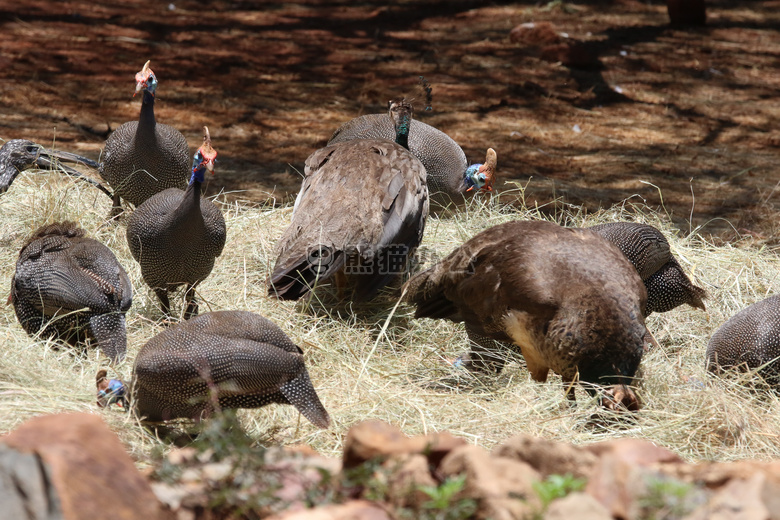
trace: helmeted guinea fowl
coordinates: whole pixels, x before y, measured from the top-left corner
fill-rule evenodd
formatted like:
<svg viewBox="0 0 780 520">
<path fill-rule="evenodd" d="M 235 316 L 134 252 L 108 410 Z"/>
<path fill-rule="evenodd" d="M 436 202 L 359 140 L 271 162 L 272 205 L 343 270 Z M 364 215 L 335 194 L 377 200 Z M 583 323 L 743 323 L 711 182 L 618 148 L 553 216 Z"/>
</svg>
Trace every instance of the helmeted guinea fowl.
<svg viewBox="0 0 780 520">
<path fill-rule="evenodd" d="M 121 211 L 120 199 L 125 199 L 137 207 L 153 195 L 169 188 L 186 189 L 189 172 L 189 149 L 186 139 L 179 131 L 168 125 L 157 123 L 155 118 L 154 107 L 157 79 L 147 61 L 142 70 L 136 74 L 136 93 L 143 92 L 143 99 L 139 120 L 125 123 L 118 127 L 108 138 L 105 145 L 103 162 L 100 166 L 100 174 L 110 185 L 114 191 L 114 215 Z"/>
<path fill-rule="evenodd" d="M 212 413 L 217 402 L 220 408 L 258 408 L 272 403 L 291 404 L 316 426 L 327 429 L 330 422 L 329 414 L 320 402 L 305 366 L 302 350 L 289 339 L 279 327 L 264 317 L 246 311 L 218 311 L 204 314 L 166 330 L 156 336 L 141 349 L 135 361 L 129 395 L 130 406 L 138 416 L 154 422 L 180 418 L 199 419 Z M 104 371 L 98 374 L 98 394 L 104 405 L 126 396 L 125 389 L 114 380 L 106 381 Z"/>
<path fill-rule="evenodd" d="M 132 286 L 126 273 L 112 252 L 103 244 L 86 236 L 84 231 L 71 222 L 63 222 L 44 226 L 38 229 L 20 251 L 12 283 L 10 300 L 13 304 L 19 322 L 28 334 L 39 334 L 45 337 L 57 336 L 74 345 L 89 338 L 95 340 L 103 353 L 113 361 L 123 359 L 126 349 L 125 314 L 132 304 Z"/>
<path fill-rule="evenodd" d="M 409 132 L 409 151 L 421 161 L 427 172 L 427 181 L 431 202 L 441 205 L 463 202 L 464 198 L 480 191 L 491 191 L 495 180 L 496 154 L 493 149 L 488 149 L 486 163 L 469 165 L 464 152 L 458 144 L 445 133 L 421 121 L 413 120 Z M 337 129 L 327 144 L 331 145 L 358 139 L 394 139 L 395 130 L 392 121 L 382 114 L 369 114 L 352 119 Z"/>
<path fill-rule="evenodd" d="M 589 228 L 616 245 L 636 268 L 646 287 L 648 294 L 646 317 L 655 312 L 666 312 L 684 304 L 700 309 L 705 311 L 704 299 L 707 291 L 694 285 L 685 273 L 676 258 L 672 255 L 669 243 L 661 231 L 651 225 L 627 222 L 615 222 L 597 225 Z"/>
<path fill-rule="evenodd" d="M 222 252 L 226 239 L 226 227 L 224 218 L 219 208 L 213 202 L 201 197 L 201 187 L 207 170 L 213 173 L 217 153 L 212 147 L 208 128 L 204 127 L 204 141 L 194 157 L 190 182 L 186 192 L 176 188 L 170 188 L 153 196 L 138 207 L 128 219 L 127 240 L 133 257 L 139 262 L 143 279 L 155 292 L 160 301 L 164 314 L 170 315 L 168 292 L 181 286 L 186 285 L 185 300 L 188 304 L 184 315 L 185 319 L 198 314 L 198 306 L 195 296 L 195 287 L 211 273 L 215 260 Z"/>
<path fill-rule="evenodd" d="M 758 370 L 758 373 L 767 383 L 780 390 L 780 295 L 776 295 L 753 304 L 734 315 L 715 332 L 709 341 L 706 352 L 707 369 L 712 372 L 721 373 L 725 370 L 737 370 L 741 371 Z"/>
<path fill-rule="evenodd" d="M 55 168 L 81 180 L 89 183 L 96 187 L 111 198 L 113 194 L 98 182 L 83 175 L 78 171 L 59 163 L 62 162 L 82 163 L 91 166 L 96 165 L 94 162 L 72 153 L 47 149 L 31 141 L 22 139 L 7 140 L 0 150 L 0 193 L 6 192 L 19 174 L 23 171 L 34 168 L 47 169 Z"/>
<path fill-rule="evenodd" d="M 413 113 L 413 106 L 405 100 L 396 99 L 389 103 L 389 116 L 384 116 L 396 129 L 395 141 L 380 139 L 359 139 L 327 146 L 313 153 L 306 161 L 304 182 L 296 200 L 291 223 L 278 242 L 276 263 L 270 278 L 269 295 L 282 299 L 297 299 L 307 294 L 313 286 L 337 274 L 337 282 L 349 283 L 354 290 L 354 300 L 367 300 L 406 268 L 409 257 L 421 241 L 429 207 L 426 171 L 421 162 L 406 149 Z"/>
<path fill-rule="evenodd" d="M 565 382 L 581 381 L 610 387 L 605 404 L 612 408 L 621 403 L 629 409 L 638 409 L 638 400 L 628 386 L 638 367 L 643 353 L 644 319 L 647 292 L 634 268 L 616 247 L 592 231 L 564 228 L 550 222 L 514 221 L 492 227 L 475 236 L 437 264 L 413 277 L 406 285 L 406 299 L 417 306 L 415 317 L 428 317 L 463 322 L 480 335 L 519 346 L 532 378 L 537 381 L 545 381 L 549 370 L 560 374 Z M 483 363 L 482 369 L 502 370 L 505 359 L 494 352 L 488 352 L 487 360 L 475 355 L 470 361 Z"/>
</svg>

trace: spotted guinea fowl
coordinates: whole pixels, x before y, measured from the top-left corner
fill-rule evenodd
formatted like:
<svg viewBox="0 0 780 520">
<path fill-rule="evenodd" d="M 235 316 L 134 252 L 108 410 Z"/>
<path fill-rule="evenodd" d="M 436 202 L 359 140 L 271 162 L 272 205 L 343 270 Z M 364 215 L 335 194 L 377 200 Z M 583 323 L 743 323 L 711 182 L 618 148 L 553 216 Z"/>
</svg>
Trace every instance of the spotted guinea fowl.
<svg viewBox="0 0 780 520">
<path fill-rule="evenodd" d="M 367 300 L 406 268 L 408 259 L 421 240 L 429 207 L 426 170 L 419 160 L 406 149 L 414 107 L 405 100 L 396 99 L 389 103 L 389 117 L 385 116 L 396 128 L 395 142 L 381 139 L 359 139 L 327 146 L 313 153 L 306 161 L 304 182 L 296 200 L 291 223 L 278 242 L 276 263 L 270 278 L 269 295 L 282 299 L 297 299 L 308 293 L 312 287 L 335 275 L 339 291 L 346 282 L 353 287 L 355 300 Z"/>
<path fill-rule="evenodd" d="M 126 349 L 125 314 L 132 304 L 132 286 L 126 273 L 112 252 L 103 244 L 85 236 L 85 232 L 72 222 L 63 222 L 40 227 L 21 249 L 12 283 L 10 300 L 13 304 L 19 322 L 28 334 L 46 337 L 57 336 L 74 345 L 89 338 L 96 341 L 103 353 L 115 362 L 124 357 Z"/>
<path fill-rule="evenodd" d="M 159 299 L 164 313 L 170 315 L 168 292 L 181 286 L 186 285 L 185 300 L 188 304 L 184 314 L 185 320 L 198 313 L 198 306 L 195 296 L 195 287 L 211 273 L 215 260 L 222 252 L 226 239 L 226 228 L 224 218 L 220 210 L 213 202 L 201 197 L 201 187 L 207 170 L 213 173 L 217 153 L 212 147 L 208 128 L 204 127 L 204 141 L 194 157 L 190 182 L 185 192 L 177 188 L 170 188 L 149 198 L 135 210 L 128 220 L 126 237 L 133 257 L 139 262 L 144 281 L 152 288 Z"/>
<path fill-rule="evenodd" d="M 722 373 L 726 370 L 737 370 L 741 371 L 756 370 L 765 381 L 774 387 L 780 388 L 780 314 L 780 295 L 775 295 L 751 305 L 734 315 L 713 334 L 707 346 L 706 355 L 707 369 L 712 372 Z"/>
<path fill-rule="evenodd" d="M 427 172 L 427 182 L 431 201 L 442 206 L 463 201 L 465 196 L 469 196 L 480 191 L 491 191 L 495 180 L 496 154 L 493 149 L 488 149 L 485 163 L 469 165 L 464 152 L 458 144 L 445 133 L 423 122 L 412 120 L 409 135 L 409 151 L 421 161 Z M 382 114 L 370 114 L 358 117 L 342 125 L 330 138 L 328 145 L 359 139 L 394 139 L 395 130 L 392 121 Z"/>
<path fill-rule="evenodd" d="M 125 123 L 118 127 L 107 139 L 104 151 L 104 160 L 100 167 L 100 174 L 107 181 L 114 191 L 114 216 L 121 211 L 120 199 L 125 199 L 137 207 L 153 195 L 169 188 L 186 188 L 189 171 L 189 149 L 186 139 L 179 131 L 170 126 L 156 122 L 154 111 L 155 95 L 158 81 L 147 61 L 142 70 L 136 74 L 136 94 L 143 91 L 143 99 L 139 120 Z"/>
<path fill-rule="evenodd" d="M 594 226 L 587 228 L 597 233 L 616 245 L 636 268 L 646 287 L 648 294 L 646 317 L 655 312 L 666 312 L 684 304 L 700 309 L 705 311 L 704 299 L 707 291 L 694 285 L 685 273 L 676 258 L 672 255 L 669 243 L 660 230 L 647 224 L 624 222 L 614 222 Z"/>
<path fill-rule="evenodd" d="M 590 230 L 564 228 L 549 222 L 513 221 L 490 228 L 472 238 L 439 263 L 412 278 L 405 287 L 407 300 L 416 305 L 415 317 L 426 317 L 463 322 L 480 335 L 519 346 L 532 378 L 537 381 L 546 381 L 549 369 L 561 375 L 566 384 L 577 380 L 609 387 L 604 405 L 615 408 L 619 402 L 629 409 L 638 409 L 638 400 L 628 385 L 637 370 L 643 353 L 644 317 L 646 291 L 635 269 L 615 246 Z M 502 370 L 504 358 L 490 351 L 484 360 L 478 350 L 470 362 L 483 363 L 482 369 Z M 571 384 L 566 392 L 572 399 Z"/>
<path fill-rule="evenodd" d="M 61 164 L 63 162 L 81 163 L 90 166 L 96 165 L 96 163 L 80 156 L 67 152 L 47 149 L 28 140 L 20 139 L 8 140 L 0 149 L 0 193 L 6 192 L 21 171 L 36 168 L 48 170 L 57 169 L 80 180 L 91 184 L 112 198 L 112 193 L 99 183 L 76 170 Z"/>
<path fill-rule="evenodd" d="M 320 402 L 305 366 L 302 350 L 289 339 L 279 327 L 264 317 L 246 311 L 220 311 L 207 313 L 164 331 L 152 339 L 140 350 L 134 364 L 132 381 L 128 384 L 130 405 L 139 417 L 154 422 L 180 418 L 200 419 L 212 413 L 217 403 L 220 408 L 258 408 L 272 403 L 291 404 L 317 427 L 326 428 L 330 425 L 329 414 Z M 100 372 L 97 379 L 99 400 L 105 405 L 127 395 L 122 384 L 115 380 L 107 381 L 105 372 Z"/>
</svg>

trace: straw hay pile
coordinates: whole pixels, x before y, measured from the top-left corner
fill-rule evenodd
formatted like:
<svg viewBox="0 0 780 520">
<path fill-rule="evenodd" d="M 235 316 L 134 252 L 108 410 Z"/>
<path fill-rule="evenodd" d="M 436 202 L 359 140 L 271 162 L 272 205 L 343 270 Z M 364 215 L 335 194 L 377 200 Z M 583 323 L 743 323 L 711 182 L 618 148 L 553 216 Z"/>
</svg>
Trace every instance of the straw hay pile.
<svg viewBox="0 0 780 520">
<path fill-rule="evenodd" d="M 510 363 L 500 377 L 477 379 L 445 363 L 467 348 L 462 325 L 412 318 L 412 309 L 389 296 L 353 314 L 350 304 L 335 306 L 318 302 L 281 302 L 267 298 L 265 280 L 272 265 L 275 242 L 289 222 L 292 205 L 274 209 L 237 204 L 223 205 L 229 238 L 211 276 L 200 286 L 201 310 L 241 309 L 261 313 L 276 322 L 304 350 L 313 383 L 334 421 L 329 430 L 317 430 L 290 406 L 273 405 L 240 413 L 248 433 L 265 443 L 307 443 L 326 455 L 339 455 L 344 433 L 350 425 L 369 417 L 396 423 L 409 435 L 446 430 L 488 448 L 519 431 L 580 444 L 622 436 L 647 438 L 692 460 L 770 459 L 780 457 L 780 399 L 774 395 L 746 390 L 742 382 L 710 379 L 704 369 L 704 352 L 709 337 L 731 314 L 780 290 L 780 263 L 773 253 L 734 245 L 714 246 L 693 235 L 679 239 L 666 217 L 642 207 L 616 208 L 587 217 L 576 207 L 559 206 L 553 213 L 560 224 L 581 226 L 622 219 L 640 220 L 664 229 L 674 252 L 694 282 L 708 290 L 707 313 L 685 307 L 649 318 L 648 325 L 662 346 L 646 355 L 642 362 L 640 390 L 645 407 L 631 420 L 607 427 L 594 425 L 591 419 L 598 406 L 578 390 L 578 406 L 568 407 L 555 377 L 545 384 L 532 382 L 521 361 Z M 24 334 L 9 304 L 0 315 L 0 435 L 34 415 L 67 411 L 89 411 L 102 415 L 141 464 L 161 443 L 116 409 L 103 410 L 96 408 L 94 376 L 102 361 L 95 348 L 79 353 Z M 91 187 L 56 174 L 26 172 L 0 199 L 0 284 L 9 289 L 18 251 L 27 236 L 41 225 L 65 219 L 77 220 L 89 235 L 110 246 L 129 273 L 136 294 L 128 318 L 128 357 L 113 373 L 128 379 L 137 350 L 163 329 L 156 299 L 144 283 L 126 244 L 124 223 L 104 225 L 111 201 Z M 504 206 L 497 195 L 491 200 L 477 201 L 460 213 L 429 218 L 423 243 L 422 259 L 431 262 L 486 227 L 513 219 L 543 218 L 540 210 Z M 172 300 L 175 312 L 181 312 L 181 294 Z"/>
</svg>

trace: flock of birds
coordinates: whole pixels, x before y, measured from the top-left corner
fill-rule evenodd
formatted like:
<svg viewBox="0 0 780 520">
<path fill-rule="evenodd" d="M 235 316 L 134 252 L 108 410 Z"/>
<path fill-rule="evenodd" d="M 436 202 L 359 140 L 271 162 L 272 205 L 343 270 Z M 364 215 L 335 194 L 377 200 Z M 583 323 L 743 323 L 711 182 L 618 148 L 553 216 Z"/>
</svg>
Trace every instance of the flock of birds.
<svg viewBox="0 0 780 520">
<path fill-rule="evenodd" d="M 0 150 L 0 191 L 6 191 L 20 171 L 31 168 L 57 168 L 96 186 L 113 199 L 111 219 L 122 213 L 122 199 L 136 208 L 127 219 L 126 241 L 147 285 L 155 292 L 164 315 L 170 317 L 169 292 L 184 285 L 185 320 L 154 337 L 137 353 L 131 382 L 109 379 L 105 368 L 97 373 L 98 402 L 104 406 L 116 402 L 150 422 L 205 417 L 217 408 L 259 407 L 271 403 L 292 404 L 314 424 L 325 429 L 331 423 L 305 368 L 302 351 L 270 320 L 245 310 L 199 313 L 194 289 L 209 275 L 226 241 L 226 225 L 219 207 L 200 195 L 206 172 L 213 173 L 217 155 L 208 130 L 191 164 L 186 139 L 173 127 L 155 122 L 154 107 L 157 79 L 147 62 L 136 76 L 136 92 L 143 95 L 139 120 L 122 124 L 106 141 L 102 164 L 67 152 L 48 150 L 29 141 L 9 140 Z M 685 304 L 704 310 L 705 291 L 690 282 L 659 229 L 644 224 L 617 222 L 586 228 L 567 228 L 545 221 L 511 221 L 480 232 L 430 268 L 414 275 L 401 286 L 401 298 L 416 307 L 415 316 L 465 323 L 471 349 L 454 363 L 477 372 L 500 373 L 507 349 L 521 352 L 533 380 L 545 381 L 550 370 L 562 376 L 567 398 L 574 399 L 575 383 L 580 383 L 609 409 L 638 410 L 640 403 L 631 386 L 644 352 L 657 344 L 645 325 L 646 316 Z M 496 151 L 488 148 L 485 163 L 469 165 L 461 148 L 447 134 L 414 119 L 413 105 L 403 98 L 390 101 L 388 114 L 363 115 L 336 130 L 326 146 L 309 155 L 289 226 L 278 241 L 276 263 L 268 279 L 268 296 L 288 300 L 300 299 L 331 278 L 338 298 L 364 302 L 410 273 L 412 257 L 423 236 L 430 208 L 459 204 L 478 193 L 493 191 L 497 161 Z M 9 300 L 23 329 L 32 335 L 58 338 L 72 344 L 94 341 L 112 363 L 126 357 L 125 314 L 132 305 L 132 286 L 125 271 L 109 248 L 88 236 L 75 222 L 61 222 L 40 227 L 20 250 Z M 780 352 L 780 295 L 747 307 L 715 332 L 707 348 L 708 367 L 715 372 L 730 368 L 756 370 L 773 384 L 780 383 L 772 363 Z M 111 190 L 61 162 L 76 162 L 97 169 Z"/>
</svg>

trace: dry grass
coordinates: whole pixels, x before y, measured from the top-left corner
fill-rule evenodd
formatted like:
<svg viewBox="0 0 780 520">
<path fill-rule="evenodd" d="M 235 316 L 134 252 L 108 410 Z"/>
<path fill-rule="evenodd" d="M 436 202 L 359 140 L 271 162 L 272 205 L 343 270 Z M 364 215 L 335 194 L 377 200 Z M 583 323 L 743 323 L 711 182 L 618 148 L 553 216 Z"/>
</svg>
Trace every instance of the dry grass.
<svg viewBox="0 0 780 520">
<path fill-rule="evenodd" d="M 350 305 L 330 306 L 317 302 L 281 302 L 267 298 L 265 280 L 273 260 L 274 243 L 289 221 L 291 206 L 273 209 L 223 204 L 228 230 L 228 242 L 211 275 L 200 287 L 202 310 L 247 309 L 271 318 L 304 349 L 312 379 L 334 422 L 330 430 L 317 430 L 289 406 L 272 406 L 240 413 L 249 434 L 270 443 L 307 443 L 326 455 L 339 455 L 345 431 L 354 423 L 370 418 L 387 420 L 414 434 L 447 430 L 488 448 L 519 432 L 581 444 L 620 436 L 645 437 L 692 460 L 770 459 L 780 456 L 780 399 L 772 394 L 748 391 L 741 381 L 712 380 L 704 371 L 704 350 L 712 332 L 739 309 L 778 291 L 780 267 L 774 253 L 735 245 L 714 246 L 694 235 L 678 237 L 665 216 L 626 204 L 595 215 L 586 215 L 576 207 L 530 208 L 503 205 L 497 197 L 473 204 L 460 213 L 430 218 L 423 246 L 426 260 L 441 256 L 486 227 L 512 219 L 551 218 L 568 225 L 589 225 L 619 219 L 635 219 L 663 228 L 683 265 L 710 294 L 707 313 L 684 307 L 649 319 L 649 325 L 663 348 L 650 352 L 642 362 L 641 395 L 646 406 L 629 421 L 602 427 L 591 419 L 598 408 L 581 393 L 577 407 L 568 408 L 557 379 L 542 385 L 531 381 L 521 362 L 511 362 L 501 376 L 478 381 L 445 363 L 465 348 L 466 337 L 462 326 L 440 321 L 412 319 L 412 309 L 388 297 L 366 308 L 352 309 Z M 0 316 L 0 434 L 11 430 L 33 415 L 78 410 L 102 415 L 140 462 L 160 443 L 115 408 L 107 411 L 96 408 L 94 376 L 102 360 L 94 348 L 80 353 L 25 335 L 8 305 Z M 136 291 L 128 320 L 128 361 L 133 359 L 143 343 L 162 330 L 157 302 L 144 283 L 125 243 L 125 224 L 104 225 L 111 202 L 90 187 L 52 174 L 24 173 L 0 199 L 0 247 L 2 283 L 9 287 L 18 251 L 26 236 L 40 225 L 62 219 L 77 219 L 90 235 L 108 244 L 128 271 Z M 116 368 L 122 378 L 131 375 L 131 360 Z M 180 295 L 173 305 L 181 309 Z"/>
</svg>

